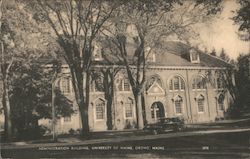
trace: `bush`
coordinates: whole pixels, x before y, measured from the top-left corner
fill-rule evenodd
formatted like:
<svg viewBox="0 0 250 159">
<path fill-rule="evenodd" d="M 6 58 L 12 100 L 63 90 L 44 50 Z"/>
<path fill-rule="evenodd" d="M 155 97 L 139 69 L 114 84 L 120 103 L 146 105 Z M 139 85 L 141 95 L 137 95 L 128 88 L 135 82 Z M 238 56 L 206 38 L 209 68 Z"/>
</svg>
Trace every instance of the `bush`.
<svg viewBox="0 0 250 159">
<path fill-rule="evenodd" d="M 23 139 L 25 140 L 30 139 L 34 139 L 41 138 L 45 133 L 48 129 L 48 128 L 42 125 L 40 126 L 35 125 L 31 125 L 29 126 L 24 128 L 18 131 L 18 136 L 17 134 L 18 139 Z"/>
<path fill-rule="evenodd" d="M 76 134 L 76 131 L 75 130 L 71 128 L 69 131 L 69 134 L 72 135 Z"/>
</svg>

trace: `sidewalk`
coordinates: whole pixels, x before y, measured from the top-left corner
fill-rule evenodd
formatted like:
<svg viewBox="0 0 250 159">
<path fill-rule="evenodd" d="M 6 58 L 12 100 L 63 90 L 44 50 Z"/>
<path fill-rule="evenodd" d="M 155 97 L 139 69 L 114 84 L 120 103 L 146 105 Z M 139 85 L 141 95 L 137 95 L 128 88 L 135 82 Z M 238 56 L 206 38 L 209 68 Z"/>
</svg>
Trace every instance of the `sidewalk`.
<svg viewBox="0 0 250 159">
<path fill-rule="evenodd" d="M 79 138 L 74 137 L 68 138 L 59 138 L 57 143 L 33 143 L 25 142 L 5 143 L 1 144 L 1 149 L 23 149 L 36 148 L 47 147 L 45 148 L 52 147 L 59 147 L 72 146 L 87 145 L 98 144 L 117 143 L 127 141 L 133 141 L 148 140 L 166 138 L 170 138 L 188 136 L 192 136 L 206 134 L 222 133 L 239 132 L 250 131 L 250 128 L 244 128 L 238 129 L 240 128 L 236 129 L 232 129 L 216 130 L 217 129 L 212 130 L 192 131 L 188 132 L 184 132 L 170 133 L 154 135 L 145 135 L 147 134 L 141 135 L 132 133 L 131 135 L 127 136 L 121 136 L 117 137 L 115 136 L 111 138 L 94 139 L 86 140 L 82 140 Z"/>
</svg>

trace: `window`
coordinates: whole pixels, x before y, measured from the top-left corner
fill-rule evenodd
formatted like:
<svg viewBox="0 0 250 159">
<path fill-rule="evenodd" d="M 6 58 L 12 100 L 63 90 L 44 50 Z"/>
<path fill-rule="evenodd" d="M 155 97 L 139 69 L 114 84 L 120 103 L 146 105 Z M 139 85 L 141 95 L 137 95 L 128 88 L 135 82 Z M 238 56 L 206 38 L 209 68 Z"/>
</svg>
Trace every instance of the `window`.
<svg viewBox="0 0 250 159">
<path fill-rule="evenodd" d="M 182 114 L 182 107 L 183 101 L 181 96 L 177 95 L 174 99 L 175 110 L 176 114 Z"/>
<path fill-rule="evenodd" d="M 70 79 L 68 78 L 62 78 L 60 81 L 60 89 L 62 93 L 70 93 Z"/>
<path fill-rule="evenodd" d="M 124 91 L 130 91 L 130 84 L 128 78 L 124 78 L 123 82 L 124 80 Z"/>
<path fill-rule="evenodd" d="M 99 74 L 95 79 L 95 83 L 94 81 L 95 87 L 95 92 L 103 92 L 104 91 L 103 80 L 102 76 Z"/>
<path fill-rule="evenodd" d="M 224 82 L 222 78 L 217 78 L 216 83 L 217 81 L 217 89 L 224 89 L 225 87 Z"/>
<path fill-rule="evenodd" d="M 203 95 L 198 95 L 200 96 L 196 98 L 197 102 L 198 110 L 198 112 L 204 112 L 204 105 L 205 99 Z"/>
<path fill-rule="evenodd" d="M 195 50 L 191 49 L 193 50 L 190 50 L 190 61 L 193 63 L 199 63 L 200 62 L 199 53 Z"/>
<path fill-rule="evenodd" d="M 64 117 L 64 122 L 71 122 L 71 116 L 67 116 L 69 117 Z"/>
<path fill-rule="evenodd" d="M 129 98 L 127 102 L 125 104 L 125 118 L 132 118 L 133 116 L 133 100 Z"/>
<path fill-rule="evenodd" d="M 193 53 L 191 54 L 192 58 L 191 56 L 192 60 L 193 61 L 197 61 L 198 59 L 198 54 L 197 53 Z"/>
<path fill-rule="evenodd" d="M 194 78 L 192 82 L 192 88 L 193 90 L 200 89 L 206 89 L 206 83 L 205 78 L 202 77 L 202 76 L 198 76 Z"/>
<path fill-rule="evenodd" d="M 119 91 L 130 91 L 131 89 L 130 83 L 128 78 L 121 76 L 119 77 L 118 77 L 117 81 L 116 79 L 117 89 Z"/>
<path fill-rule="evenodd" d="M 225 99 L 224 95 L 220 94 L 218 98 L 218 104 L 219 110 L 224 110 L 224 97 Z"/>
<path fill-rule="evenodd" d="M 180 77 L 178 76 L 173 77 L 170 81 L 169 87 L 171 88 L 168 88 L 172 91 L 184 90 L 185 88 L 184 80 Z"/>
<path fill-rule="evenodd" d="M 155 54 L 150 47 L 146 47 L 145 52 L 145 59 L 149 62 L 155 62 Z"/>
<path fill-rule="evenodd" d="M 95 61 L 101 61 L 103 59 L 102 56 L 102 51 L 100 46 L 96 45 L 94 45 L 93 53 L 93 57 Z"/>
<path fill-rule="evenodd" d="M 103 120 L 105 117 L 105 101 L 101 99 L 99 99 L 95 102 L 96 110 L 96 119 L 99 120 Z"/>
<path fill-rule="evenodd" d="M 182 114 L 182 107 L 181 104 L 182 106 L 182 101 L 175 101 L 176 114 Z"/>
</svg>

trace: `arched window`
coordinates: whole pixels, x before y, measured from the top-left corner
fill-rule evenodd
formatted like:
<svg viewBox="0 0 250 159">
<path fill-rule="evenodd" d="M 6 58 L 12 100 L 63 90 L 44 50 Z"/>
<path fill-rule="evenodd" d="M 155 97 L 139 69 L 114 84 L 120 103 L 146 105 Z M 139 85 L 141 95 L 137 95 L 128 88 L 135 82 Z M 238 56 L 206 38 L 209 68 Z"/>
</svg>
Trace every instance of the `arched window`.
<svg viewBox="0 0 250 159">
<path fill-rule="evenodd" d="M 127 102 L 126 100 L 124 107 L 125 105 L 125 118 L 132 118 L 133 116 L 133 99 L 129 98 L 128 97 Z"/>
<path fill-rule="evenodd" d="M 204 77 L 200 76 L 197 76 L 193 79 L 192 84 L 192 88 L 193 90 L 197 90 L 198 88 L 198 90 L 202 89 L 206 89 L 206 82 Z"/>
<path fill-rule="evenodd" d="M 95 92 L 104 92 L 103 79 L 102 75 L 100 74 L 98 74 L 95 78 L 94 80 L 94 84 L 95 88 L 94 86 L 95 90 L 94 88 Z"/>
<path fill-rule="evenodd" d="M 99 99 L 96 100 L 95 105 L 95 109 L 96 113 L 95 113 L 97 121 L 98 120 L 103 120 L 105 117 L 105 101 L 104 100 L 99 98 Z"/>
<path fill-rule="evenodd" d="M 184 80 L 179 76 L 174 76 L 170 81 L 169 85 L 169 89 L 172 91 L 184 90 L 185 88 Z"/>
<path fill-rule="evenodd" d="M 176 114 L 182 114 L 182 110 L 183 100 L 181 96 L 177 95 L 173 100 L 174 101 L 175 109 Z"/>
<path fill-rule="evenodd" d="M 70 78 L 66 77 L 62 77 L 64 78 L 61 78 L 59 84 L 60 82 L 60 88 L 61 92 L 65 94 L 70 93 L 70 87 L 71 89 L 70 85 L 71 81 Z"/>
<path fill-rule="evenodd" d="M 202 113 L 203 112 L 204 112 L 205 99 L 203 95 L 199 95 L 196 99 L 197 102 L 198 112 Z"/>
<path fill-rule="evenodd" d="M 93 72 L 91 75 L 91 80 L 90 91 L 93 92 L 104 92 L 104 88 L 103 81 L 104 83 L 103 74 L 100 72 Z"/>
<path fill-rule="evenodd" d="M 218 98 L 218 104 L 219 110 L 224 110 L 224 99 L 225 99 L 224 95 L 220 94 Z"/>
<path fill-rule="evenodd" d="M 224 80 L 220 77 L 219 76 L 216 80 L 217 85 L 217 89 L 224 89 L 225 87 L 225 85 Z"/>
<path fill-rule="evenodd" d="M 152 76 L 147 80 L 146 89 L 147 90 L 155 83 L 157 83 L 161 88 L 162 86 L 162 82 L 159 76 L 158 75 L 154 75 Z"/>
<path fill-rule="evenodd" d="M 116 80 L 117 90 L 120 91 L 131 91 L 131 88 L 130 83 L 128 78 L 121 75 L 120 74 Z"/>
</svg>

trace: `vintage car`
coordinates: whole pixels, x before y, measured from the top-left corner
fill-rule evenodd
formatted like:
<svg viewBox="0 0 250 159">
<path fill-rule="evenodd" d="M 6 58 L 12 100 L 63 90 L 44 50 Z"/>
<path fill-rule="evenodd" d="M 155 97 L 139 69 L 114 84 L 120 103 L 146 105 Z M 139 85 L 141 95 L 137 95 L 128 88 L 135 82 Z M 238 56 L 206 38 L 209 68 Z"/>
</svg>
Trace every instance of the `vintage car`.
<svg viewBox="0 0 250 159">
<path fill-rule="evenodd" d="M 179 131 L 183 130 L 185 126 L 184 124 L 184 120 L 178 117 L 173 117 L 171 118 L 163 118 L 159 119 L 156 123 L 146 124 L 144 128 L 142 129 L 146 132 L 149 132 L 155 134 L 171 131 Z"/>
</svg>

